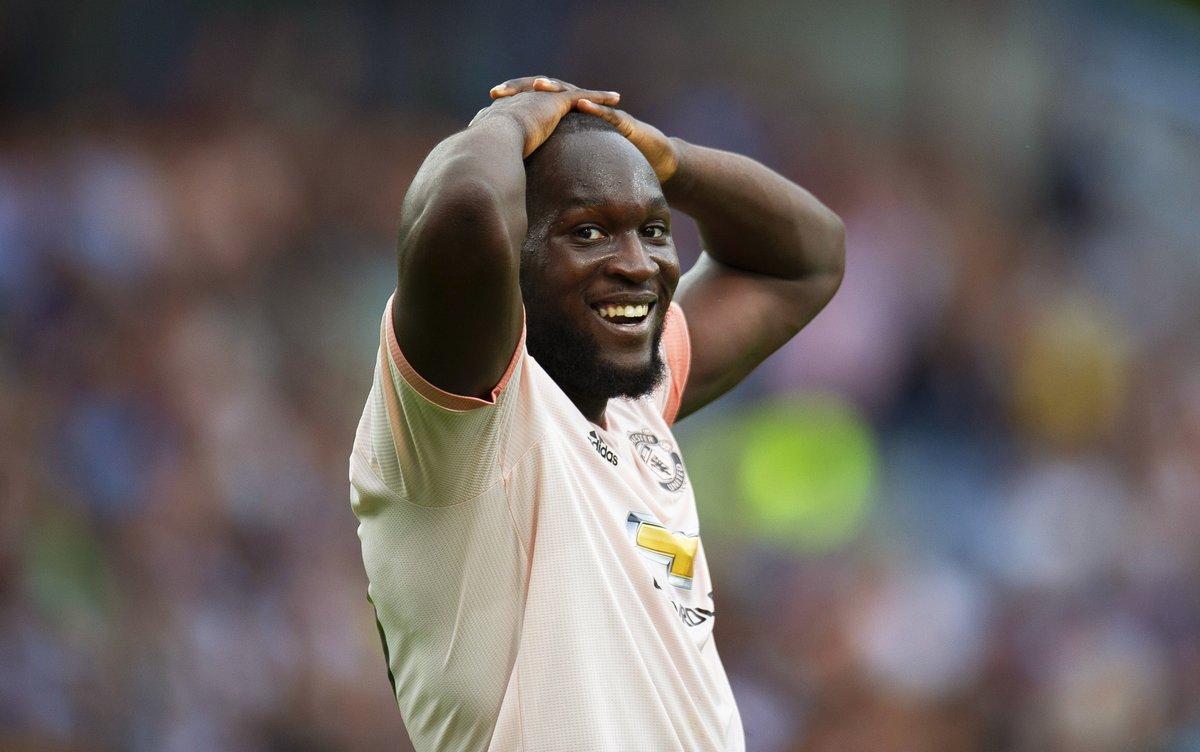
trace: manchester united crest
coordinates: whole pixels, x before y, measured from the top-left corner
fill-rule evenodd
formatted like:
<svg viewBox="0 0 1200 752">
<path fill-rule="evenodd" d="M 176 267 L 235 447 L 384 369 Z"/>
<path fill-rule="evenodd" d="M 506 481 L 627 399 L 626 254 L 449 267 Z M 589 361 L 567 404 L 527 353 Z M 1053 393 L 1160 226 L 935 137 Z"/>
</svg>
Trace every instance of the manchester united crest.
<svg viewBox="0 0 1200 752">
<path fill-rule="evenodd" d="M 647 429 L 629 433 L 629 437 L 635 447 L 636 454 L 664 489 L 673 492 L 679 491 L 686 482 L 686 476 L 682 460 L 677 449 L 672 443 L 661 440 Z"/>
</svg>

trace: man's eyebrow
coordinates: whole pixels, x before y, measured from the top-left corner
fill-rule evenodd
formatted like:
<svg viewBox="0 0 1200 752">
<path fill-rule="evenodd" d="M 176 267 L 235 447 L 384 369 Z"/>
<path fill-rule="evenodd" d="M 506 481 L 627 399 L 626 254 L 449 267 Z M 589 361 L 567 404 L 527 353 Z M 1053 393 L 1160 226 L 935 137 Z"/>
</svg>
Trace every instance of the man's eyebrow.
<svg viewBox="0 0 1200 752">
<path fill-rule="evenodd" d="M 559 214 L 563 213 L 572 209 L 581 208 L 597 208 L 611 205 L 612 202 L 592 197 L 568 197 L 560 207 Z M 647 208 L 651 210 L 669 210 L 669 204 L 663 195 L 658 195 L 647 201 Z"/>
<path fill-rule="evenodd" d="M 649 203 L 649 207 L 654 210 L 669 210 L 669 204 L 663 195 L 659 195 L 652 198 Z"/>
<path fill-rule="evenodd" d="M 576 208 L 591 208 L 605 205 L 607 202 L 599 199 L 586 197 L 568 197 L 560 206 L 560 211 L 564 211 Z"/>
</svg>

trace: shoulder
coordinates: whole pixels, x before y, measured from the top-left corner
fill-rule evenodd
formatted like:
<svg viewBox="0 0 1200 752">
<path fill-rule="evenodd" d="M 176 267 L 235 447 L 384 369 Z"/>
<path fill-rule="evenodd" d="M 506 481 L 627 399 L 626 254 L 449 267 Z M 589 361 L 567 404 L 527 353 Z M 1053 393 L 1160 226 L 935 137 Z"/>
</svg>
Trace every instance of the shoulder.
<svg viewBox="0 0 1200 752">
<path fill-rule="evenodd" d="M 380 344 L 374 380 L 356 436 L 354 452 L 361 460 L 356 467 L 352 462 L 352 481 L 369 471 L 383 482 L 392 495 L 422 506 L 446 506 L 476 497 L 502 477 L 506 459 L 518 451 L 536 435 L 536 428 L 526 425 L 534 416 L 530 410 L 531 397 L 540 390 L 527 383 L 532 364 L 521 336 L 503 374 L 488 393 L 480 397 L 451 393 L 429 382 L 412 365 L 393 334 L 389 305 L 381 320 Z"/>
<path fill-rule="evenodd" d="M 672 424 L 677 416 L 683 391 L 686 385 L 691 365 L 691 341 L 686 317 L 681 306 L 672 300 L 665 317 L 661 348 L 663 358 L 667 372 L 663 381 L 656 393 L 662 392 L 658 402 L 664 419 L 668 425 Z"/>
</svg>

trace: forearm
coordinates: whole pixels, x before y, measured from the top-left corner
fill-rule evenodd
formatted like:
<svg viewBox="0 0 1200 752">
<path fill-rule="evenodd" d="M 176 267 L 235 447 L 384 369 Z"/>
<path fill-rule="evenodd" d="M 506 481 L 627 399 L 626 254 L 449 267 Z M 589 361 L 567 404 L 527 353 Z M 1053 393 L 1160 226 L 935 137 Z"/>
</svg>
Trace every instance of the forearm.
<svg viewBox="0 0 1200 752">
<path fill-rule="evenodd" d="M 699 226 L 705 251 L 715 260 L 732 267 L 785 279 L 807 279 L 821 274 L 840 278 L 844 260 L 844 230 L 841 220 L 810 193 L 767 167 L 745 156 L 691 144 L 673 137 L 679 158 L 677 170 L 663 185 L 664 193 L 671 205 L 693 217 Z"/>
</svg>

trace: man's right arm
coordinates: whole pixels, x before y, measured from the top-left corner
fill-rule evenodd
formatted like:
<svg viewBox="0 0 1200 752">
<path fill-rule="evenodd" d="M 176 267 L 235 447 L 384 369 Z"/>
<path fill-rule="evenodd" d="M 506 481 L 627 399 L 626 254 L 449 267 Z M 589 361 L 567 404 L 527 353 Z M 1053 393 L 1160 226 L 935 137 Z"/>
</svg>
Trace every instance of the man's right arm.
<svg viewBox="0 0 1200 752">
<path fill-rule="evenodd" d="M 398 250 L 398 285 L 392 313 L 397 342 L 409 363 L 428 383 L 456 395 L 487 397 L 503 375 L 519 339 L 523 323 L 519 278 L 520 253 L 526 230 L 524 157 L 541 145 L 580 97 L 616 100 L 612 92 L 538 90 L 500 99 L 478 114 L 467 129 L 442 141 L 428 156 L 411 183 L 403 203 Z"/>
</svg>

